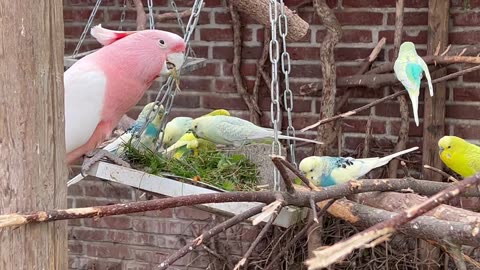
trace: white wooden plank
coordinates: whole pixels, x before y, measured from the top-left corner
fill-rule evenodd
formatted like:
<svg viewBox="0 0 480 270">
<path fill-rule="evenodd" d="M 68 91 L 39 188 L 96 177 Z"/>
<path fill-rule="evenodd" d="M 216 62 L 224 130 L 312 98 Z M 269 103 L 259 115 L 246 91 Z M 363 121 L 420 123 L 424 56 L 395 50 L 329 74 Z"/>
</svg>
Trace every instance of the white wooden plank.
<svg viewBox="0 0 480 270">
<path fill-rule="evenodd" d="M 172 197 L 200 194 L 213 193 L 218 193 L 218 191 L 196 186 L 140 171 L 104 162 L 97 162 L 90 170 L 87 174 L 104 179 L 148 191 Z M 228 215 L 237 215 L 247 210 L 256 206 L 266 204 L 254 202 L 233 202 L 229 203 L 204 204 L 198 207 L 211 211 L 217 212 Z M 286 228 L 296 223 L 305 217 L 307 213 L 304 209 L 289 206 L 282 209 L 274 224 Z"/>
</svg>

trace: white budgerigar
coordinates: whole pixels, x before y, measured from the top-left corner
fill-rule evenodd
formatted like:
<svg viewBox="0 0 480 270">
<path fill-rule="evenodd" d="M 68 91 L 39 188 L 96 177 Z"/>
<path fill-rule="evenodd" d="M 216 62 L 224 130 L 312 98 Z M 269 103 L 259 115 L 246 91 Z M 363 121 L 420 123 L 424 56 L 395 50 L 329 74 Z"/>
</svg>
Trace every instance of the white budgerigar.
<svg viewBox="0 0 480 270">
<path fill-rule="evenodd" d="M 350 180 L 359 178 L 365 175 L 372 170 L 378 167 L 385 165 L 394 158 L 418 149 L 418 147 L 414 147 L 380 158 L 379 157 L 358 159 L 350 157 L 311 156 L 305 158 L 300 162 L 299 167 L 300 171 L 315 185 L 323 187 L 344 183 Z"/>
<path fill-rule="evenodd" d="M 423 71 L 424 72 L 428 82 L 430 96 L 433 96 L 433 88 L 428 67 L 422 58 L 416 53 L 415 45 L 411 42 L 405 42 L 401 44 L 398 57 L 395 62 L 394 67 L 395 76 L 402 84 L 408 92 L 412 105 L 415 123 L 419 127 L 418 106 L 418 100 L 422 75 Z"/>
<path fill-rule="evenodd" d="M 234 146 L 238 147 L 251 142 L 261 141 L 267 138 L 274 138 L 274 130 L 272 129 L 260 127 L 246 120 L 231 116 L 223 116 L 204 116 L 197 118 L 192 121 L 192 130 L 196 136 L 212 142 L 216 144 L 221 144 L 229 146 Z M 316 141 L 303 138 L 293 137 L 283 135 L 279 135 L 278 139 L 290 139 L 308 142 L 312 143 L 321 144 L 321 142 Z"/>
</svg>

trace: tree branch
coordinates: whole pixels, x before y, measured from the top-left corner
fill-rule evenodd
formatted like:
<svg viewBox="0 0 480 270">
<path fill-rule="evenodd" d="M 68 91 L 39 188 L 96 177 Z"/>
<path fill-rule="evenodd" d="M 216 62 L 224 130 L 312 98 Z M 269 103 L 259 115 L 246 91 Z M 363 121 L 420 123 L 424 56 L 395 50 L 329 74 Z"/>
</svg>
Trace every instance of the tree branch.
<svg viewBox="0 0 480 270">
<path fill-rule="evenodd" d="M 244 85 L 241 73 L 240 74 L 241 60 L 242 40 L 241 27 L 240 16 L 233 4 L 234 0 L 230 0 L 228 3 L 232 19 L 233 35 L 233 47 L 234 55 L 232 69 L 235 84 L 237 91 L 241 96 L 247 106 L 249 110 L 250 117 L 250 121 L 256 124 L 260 124 L 260 117 L 262 113 L 254 97 L 248 93 Z"/>
<path fill-rule="evenodd" d="M 327 33 L 320 47 L 320 60 L 322 72 L 323 86 L 320 109 L 320 119 L 331 117 L 334 115 L 336 90 L 336 69 L 334 55 L 334 48 L 341 38 L 342 30 L 340 25 L 332 10 L 328 6 L 325 0 L 313 0 L 313 5 L 316 13 L 320 18 L 327 31 Z M 317 139 L 325 144 L 315 146 L 315 155 L 325 155 L 329 146 L 335 139 L 335 132 L 332 132 L 334 126 L 329 124 L 328 125 L 319 127 L 317 130 Z"/>
<path fill-rule="evenodd" d="M 309 265 L 309 269 L 318 269 L 329 266 L 334 263 L 344 258 L 354 250 L 369 245 L 375 245 L 386 240 L 386 236 L 392 234 L 401 226 L 411 221 L 417 217 L 424 214 L 443 203 L 448 201 L 464 192 L 471 186 L 477 186 L 480 182 L 480 173 L 456 183 L 433 196 L 424 202 L 401 212 L 390 219 L 375 225 L 366 230 L 355 235 L 346 240 L 341 241 L 325 249 L 315 252 L 316 257 L 307 261 L 306 264 Z M 472 231 L 472 236 L 478 238 L 479 234 Z"/>
</svg>

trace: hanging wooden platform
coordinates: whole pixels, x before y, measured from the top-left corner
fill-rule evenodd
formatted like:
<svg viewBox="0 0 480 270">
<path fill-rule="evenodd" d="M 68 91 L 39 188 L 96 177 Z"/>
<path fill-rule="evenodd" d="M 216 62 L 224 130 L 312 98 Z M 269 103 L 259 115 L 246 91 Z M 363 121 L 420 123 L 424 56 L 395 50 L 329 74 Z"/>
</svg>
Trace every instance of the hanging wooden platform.
<svg viewBox="0 0 480 270">
<path fill-rule="evenodd" d="M 88 174 L 102 179 L 130 186 L 142 190 L 172 197 L 189 195 L 210 193 L 227 192 L 217 188 L 212 189 L 191 184 L 175 180 L 160 176 L 154 175 L 141 171 L 104 162 L 97 162 L 88 172 Z M 228 216 L 237 215 L 251 208 L 266 204 L 253 202 L 234 202 L 230 203 L 224 203 L 206 204 L 195 206 L 196 208 Z M 273 224 L 275 225 L 287 228 L 295 224 L 305 218 L 307 214 L 307 209 L 287 206 L 283 208 Z"/>
</svg>

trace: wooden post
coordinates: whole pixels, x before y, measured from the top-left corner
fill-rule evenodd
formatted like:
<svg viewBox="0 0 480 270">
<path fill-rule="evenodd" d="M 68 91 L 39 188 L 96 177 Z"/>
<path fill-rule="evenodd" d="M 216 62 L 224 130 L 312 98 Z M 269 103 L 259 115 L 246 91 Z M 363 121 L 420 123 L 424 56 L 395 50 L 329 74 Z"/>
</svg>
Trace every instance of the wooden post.
<svg viewBox="0 0 480 270">
<path fill-rule="evenodd" d="M 441 168 L 442 164 L 438 154 L 438 140 L 444 135 L 445 121 L 446 82 L 442 82 L 434 85 L 434 96 L 431 98 L 426 87 L 424 91 L 425 98 L 423 128 L 424 132 L 423 149 L 423 164 Z M 428 54 L 433 54 L 440 45 L 440 51 L 444 51 L 448 44 L 448 28 L 449 10 L 450 0 L 429 0 L 428 27 Z M 430 260 L 434 263 L 423 266 L 422 269 L 440 269 L 434 262 L 438 262 L 440 250 L 423 241 L 419 242 L 419 250 L 421 258 Z M 423 179 L 442 181 L 442 176 L 431 171 L 423 169 Z M 446 68 L 432 74 L 432 79 L 446 75 Z"/>
<path fill-rule="evenodd" d="M 66 207 L 66 187 L 67 173 L 65 161 L 64 116 L 63 61 L 64 36 L 63 31 L 63 4 L 61 0 L 23 0 L 21 1 L 3 1 L 0 8 L 0 168 L 0 214 Z M 0 229 L 0 269 L 67 269 L 67 221 L 50 223 L 33 224 L 13 229 Z"/>
</svg>

